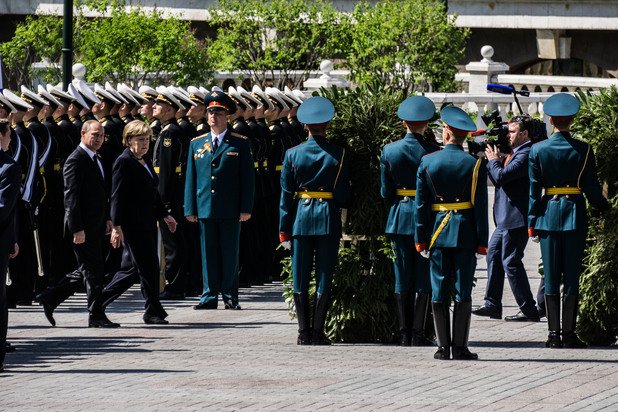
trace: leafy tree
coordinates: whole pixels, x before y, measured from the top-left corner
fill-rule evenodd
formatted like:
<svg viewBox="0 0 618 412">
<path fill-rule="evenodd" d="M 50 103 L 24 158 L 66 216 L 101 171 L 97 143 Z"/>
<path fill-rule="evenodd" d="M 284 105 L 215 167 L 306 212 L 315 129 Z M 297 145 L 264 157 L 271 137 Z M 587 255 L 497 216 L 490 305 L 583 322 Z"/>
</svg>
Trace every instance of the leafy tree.
<svg viewBox="0 0 618 412">
<path fill-rule="evenodd" d="M 32 63 L 39 61 L 57 62 L 61 59 L 62 39 L 62 20 L 54 16 L 27 16 L 25 21 L 17 25 L 14 37 L 10 41 L 0 44 L 0 54 L 10 87 L 15 88 L 21 84 L 30 84 L 32 76 Z M 61 80 L 61 67 L 57 65 L 51 65 L 42 73 L 44 80 Z"/>
<path fill-rule="evenodd" d="M 87 65 L 87 81 L 99 81 L 126 82 L 137 85 L 147 78 L 154 82 L 173 82 L 180 85 L 191 83 L 203 84 L 212 79 L 212 70 L 208 63 L 205 45 L 196 39 L 187 22 L 174 17 L 164 18 L 158 10 L 148 12 L 138 6 L 126 11 L 126 1 L 87 0 L 77 2 L 74 23 L 74 59 Z M 29 16 L 23 23 L 18 24 L 14 38 L 10 41 L 0 45 L 0 52 L 8 71 L 11 87 L 32 83 L 32 63 L 40 60 L 55 63 L 60 62 L 62 43 L 62 19 L 55 16 Z M 52 64 L 42 75 L 45 82 L 61 82 L 61 66 Z M 106 17 L 91 18 L 86 16 L 93 11 Z"/>
<path fill-rule="evenodd" d="M 610 345 L 616 342 L 618 330 L 618 173 L 614 163 L 618 153 L 618 89 L 613 87 L 596 94 L 579 94 L 582 106 L 574 124 L 573 131 L 593 146 L 595 154 L 598 175 L 613 207 L 602 216 L 590 216 L 588 239 L 584 262 L 584 271 L 580 280 L 580 320 L 578 324 L 578 332 L 581 338 L 592 345 Z"/>
<path fill-rule="evenodd" d="M 321 60 L 341 53 L 346 47 L 349 36 L 347 20 L 344 14 L 337 11 L 329 2 L 321 0 L 220 0 L 210 8 L 212 26 L 217 27 L 217 36 L 210 45 L 208 54 L 218 70 L 241 70 L 248 77 L 258 84 L 265 85 L 267 78 L 274 78 L 274 71 L 279 70 L 283 73 L 284 82 L 288 81 L 297 86 L 310 70 L 317 69 Z M 291 71 L 301 71 L 303 75 L 295 75 Z"/>
<path fill-rule="evenodd" d="M 133 7 L 130 11 L 126 11 L 124 1 L 117 1 L 108 6 L 106 2 L 90 5 L 109 15 L 105 18 L 92 19 L 84 28 L 76 43 L 76 57 L 88 67 L 87 79 L 91 81 L 100 81 L 107 79 L 117 82 L 129 82 L 136 85 L 148 79 L 154 82 L 171 82 L 181 85 L 192 83 L 202 84 L 212 79 L 212 71 L 209 66 L 205 46 L 195 38 L 190 29 L 189 23 L 173 17 L 164 18 L 158 10 L 147 12 L 139 7 Z"/>
<path fill-rule="evenodd" d="M 453 18 L 448 16 L 444 3 L 440 0 L 381 0 L 373 6 L 366 1 L 359 3 L 352 12 L 353 22 L 352 39 L 347 56 L 347 63 L 352 73 L 353 80 L 360 84 L 377 80 L 408 91 L 417 91 L 435 90 L 448 91 L 454 87 L 454 75 L 457 71 L 456 65 L 463 56 L 465 44 L 469 31 L 455 26 Z"/>
</svg>

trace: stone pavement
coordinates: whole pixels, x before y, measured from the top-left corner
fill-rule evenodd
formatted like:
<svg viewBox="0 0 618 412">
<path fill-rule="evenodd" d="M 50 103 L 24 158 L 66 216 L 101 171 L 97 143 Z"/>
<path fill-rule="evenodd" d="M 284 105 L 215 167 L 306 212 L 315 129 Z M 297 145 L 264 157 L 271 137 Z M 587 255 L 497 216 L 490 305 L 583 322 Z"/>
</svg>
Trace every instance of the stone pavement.
<svg viewBox="0 0 618 412">
<path fill-rule="evenodd" d="M 9 339 L 19 351 L 7 355 L 6 372 L 0 375 L 0 410 L 141 410 L 375 410 L 536 410 L 618 410 L 618 347 L 575 350 L 544 348 L 547 322 L 515 324 L 473 316 L 469 345 L 481 358 L 477 361 L 438 361 L 433 359 L 434 348 L 405 348 L 384 345 L 340 344 L 329 347 L 296 346 L 297 324 L 289 318 L 281 293 L 281 283 L 241 290 L 242 311 L 193 311 L 196 298 L 165 304 L 171 324 L 167 326 L 146 326 L 141 319 L 143 303 L 137 286 L 107 309 L 110 319 L 121 323 L 122 327 L 114 330 L 88 329 L 84 294 L 73 297 L 56 311 L 57 328 L 50 327 L 39 306 L 21 307 L 10 312 Z M 529 244 L 525 262 L 534 290 L 538 285 L 539 245 Z M 478 286 L 474 289 L 474 304 L 482 303 L 486 279 L 486 264 L 481 260 L 477 269 Z M 504 316 L 518 311 L 506 280 Z"/>
</svg>

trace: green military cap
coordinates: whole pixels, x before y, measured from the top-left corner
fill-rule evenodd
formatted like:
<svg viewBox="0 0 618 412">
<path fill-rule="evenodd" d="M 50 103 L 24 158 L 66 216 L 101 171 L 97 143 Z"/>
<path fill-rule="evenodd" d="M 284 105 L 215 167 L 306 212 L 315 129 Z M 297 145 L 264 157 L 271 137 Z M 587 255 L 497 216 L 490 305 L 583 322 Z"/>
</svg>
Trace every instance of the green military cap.
<svg viewBox="0 0 618 412">
<path fill-rule="evenodd" d="M 440 113 L 441 118 L 448 126 L 456 131 L 467 132 L 474 131 L 477 129 L 475 124 L 466 112 L 459 108 L 451 105 L 443 108 Z"/>
<path fill-rule="evenodd" d="M 558 93 L 547 99 L 543 107 L 545 114 L 552 117 L 571 117 L 578 113 L 580 107 L 580 103 L 576 97 L 567 93 Z"/>
<path fill-rule="evenodd" d="M 321 96 L 313 96 L 302 103 L 299 107 L 297 115 L 299 121 L 305 124 L 320 124 L 329 122 L 335 115 L 335 108 L 331 101 Z"/>
<path fill-rule="evenodd" d="M 212 89 L 214 90 L 204 98 L 204 103 L 207 109 L 217 108 L 222 108 L 226 110 L 230 114 L 235 113 L 237 109 L 236 105 L 232 99 L 226 94 L 222 91 Z"/>
<path fill-rule="evenodd" d="M 425 122 L 430 120 L 435 115 L 435 105 L 431 100 L 424 96 L 411 96 L 406 99 L 399 105 L 397 113 L 401 120 L 412 122 Z"/>
</svg>

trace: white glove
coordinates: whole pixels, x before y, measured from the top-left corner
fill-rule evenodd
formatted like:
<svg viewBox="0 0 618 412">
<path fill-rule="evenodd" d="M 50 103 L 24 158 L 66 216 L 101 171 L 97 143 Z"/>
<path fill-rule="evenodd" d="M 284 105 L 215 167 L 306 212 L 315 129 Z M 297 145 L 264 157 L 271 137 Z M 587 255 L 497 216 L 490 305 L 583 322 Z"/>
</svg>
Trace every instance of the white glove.
<svg viewBox="0 0 618 412">
<path fill-rule="evenodd" d="M 281 242 L 281 246 L 286 250 L 291 250 L 291 241 L 287 240 L 289 241 L 285 241 Z"/>
<path fill-rule="evenodd" d="M 428 259 L 429 259 L 430 255 L 430 251 L 428 250 L 424 250 L 420 252 L 420 254 L 423 258 Z"/>
<path fill-rule="evenodd" d="M 485 257 L 486 256 L 479 253 L 474 254 L 476 255 L 476 259 L 479 260 Z"/>
<path fill-rule="evenodd" d="M 537 234 L 536 236 L 532 236 L 530 239 L 531 241 L 535 243 L 539 243 L 540 241 L 539 237 L 538 236 Z"/>
</svg>

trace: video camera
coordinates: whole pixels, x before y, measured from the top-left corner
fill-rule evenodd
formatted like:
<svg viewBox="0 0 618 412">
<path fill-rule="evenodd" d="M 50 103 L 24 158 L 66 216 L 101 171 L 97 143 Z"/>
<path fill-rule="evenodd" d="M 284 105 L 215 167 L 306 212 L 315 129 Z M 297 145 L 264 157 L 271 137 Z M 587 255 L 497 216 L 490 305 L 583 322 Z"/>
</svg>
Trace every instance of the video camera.
<svg viewBox="0 0 618 412">
<path fill-rule="evenodd" d="M 478 130 L 470 134 L 471 138 L 468 142 L 468 148 L 470 153 L 475 156 L 485 151 L 488 145 L 493 146 L 497 146 L 502 153 L 511 153 L 508 137 L 508 122 L 503 122 L 498 110 L 495 110 L 488 115 L 480 117 L 489 129 L 485 130 Z M 544 123 L 540 120 L 527 115 L 514 117 L 513 119 L 517 121 L 526 119 L 529 137 L 533 144 L 547 139 L 547 131 Z M 503 94 L 512 94 L 517 105 L 520 113 L 524 113 L 516 95 L 528 96 L 531 94 L 526 90 L 521 90 L 517 91 L 512 85 L 506 86 L 498 84 L 488 84 L 486 90 Z"/>
</svg>

